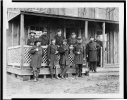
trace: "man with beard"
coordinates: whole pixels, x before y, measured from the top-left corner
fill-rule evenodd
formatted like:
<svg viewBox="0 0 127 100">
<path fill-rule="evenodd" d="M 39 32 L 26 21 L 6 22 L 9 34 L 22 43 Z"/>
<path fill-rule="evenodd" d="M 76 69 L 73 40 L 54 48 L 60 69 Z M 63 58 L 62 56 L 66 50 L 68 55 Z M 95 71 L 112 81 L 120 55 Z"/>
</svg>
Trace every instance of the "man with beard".
<svg viewBox="0 0 127 100">
<path fill-rule="evenodd" d="M 100 49 L 100 45 L 94 41 L 94 39 L 91 35 L 90 40 L 91 41 L 87 44 L 86 49 L 87 61 L 89 62 L 90 70 L 94 71 L 95 72 L 96 72 L 96 68 L 97 64 L 96 66 L 97 60 L 97 49 Z"/>
</svg>

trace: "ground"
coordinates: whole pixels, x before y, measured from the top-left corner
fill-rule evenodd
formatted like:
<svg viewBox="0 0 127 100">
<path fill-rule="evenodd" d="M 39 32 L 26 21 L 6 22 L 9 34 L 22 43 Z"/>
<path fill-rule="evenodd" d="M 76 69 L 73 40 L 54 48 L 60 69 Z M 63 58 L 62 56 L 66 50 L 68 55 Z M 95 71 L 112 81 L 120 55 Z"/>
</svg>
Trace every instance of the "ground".
<svg viewBox="0 0 127 100">
<path fill-rule="evenodd" d="M 40 78 L 38 82 L 34 82 L 33 80 L 27 81 L 23 81 L 15 78 L 10 75 L 7 75 L 7 96 L 10 96 L 18 94 L 53 94 L 62 93 L 67 94 L 65 93 L 74 94 L 83 94 L 96 93 L 100 94 L 113 93 L 119 93 L 119 75 L 96 75 L 84 76 L 80 78 L 70 77 L 67 79 L 60 79 L 62 80 L 55 79 L 53 80 L 49 78 L 43 79 L 45 78 Z"/>
</svg>

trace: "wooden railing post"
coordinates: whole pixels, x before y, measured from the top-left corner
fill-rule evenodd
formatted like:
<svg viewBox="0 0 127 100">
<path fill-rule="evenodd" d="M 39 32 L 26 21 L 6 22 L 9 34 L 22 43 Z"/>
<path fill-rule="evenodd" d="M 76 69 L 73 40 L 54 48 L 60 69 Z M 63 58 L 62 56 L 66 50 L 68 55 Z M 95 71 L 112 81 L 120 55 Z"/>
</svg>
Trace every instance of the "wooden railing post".
<svg viewBox="0 0 127 100">
<path fill-rule="evenodd" d="M 85 39 L 89 38 L 88 37 L 88 21 L 85 21 Z"/>
<path fill-rule="evenodd" d="M 88 21 L 85 21 L 85 40 L 87 40 L 88 36 Z M 86 67 L 88 67 L 88 63 L 86 59 Z"/>
<path fill-rule="evenodd" d="M 21 69 L 23 66 L 23 60 L 24 56 L 23 58 L 24 54 L 24 14 L 21 14 L 20 17 L 20 41 L 21 51 L 21 55 L 20 62 L 21 60 L 20 65 Z"/>
<path fill-rule="evenodd" d="M 104 21 L 102 25 L 103 29 L 103 44 L 102 57 L 102 67 L 106 66 L 105 65 L 105 23 Z"/>
</svg>

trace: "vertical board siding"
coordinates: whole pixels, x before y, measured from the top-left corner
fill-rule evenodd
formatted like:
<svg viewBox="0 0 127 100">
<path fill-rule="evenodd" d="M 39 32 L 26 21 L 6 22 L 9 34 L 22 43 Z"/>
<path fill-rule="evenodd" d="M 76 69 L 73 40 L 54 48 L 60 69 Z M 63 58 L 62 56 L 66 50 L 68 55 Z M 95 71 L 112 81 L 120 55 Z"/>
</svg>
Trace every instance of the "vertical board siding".
<svg viewBox="0 0 127 100">
<path fill-rule="evenodd" d="M 78 17 L 78 8 L 65 8 L 65 15 L 68 16 Z"/>
</svg>

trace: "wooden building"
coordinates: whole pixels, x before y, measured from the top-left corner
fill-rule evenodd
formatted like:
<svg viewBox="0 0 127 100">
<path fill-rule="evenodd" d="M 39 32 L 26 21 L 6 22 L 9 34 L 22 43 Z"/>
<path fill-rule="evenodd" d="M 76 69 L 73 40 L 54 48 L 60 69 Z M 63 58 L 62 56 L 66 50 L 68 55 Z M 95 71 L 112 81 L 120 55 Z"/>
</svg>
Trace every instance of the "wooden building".
<svg viewBox="0 0 127 100">
<path fill-rule="evenodd" d="M 13 73 L 17 75 L 20 77 L 30 78 L 30 75 L 32 75 L 31 70 L 29 67 L 29 63 L 31 58 L 31 55 L 27 52 L 29 51 L 31 47 L 27 45 L 26 44 L 27 38 L 28 40 L 29 34 L 27 34 L 31 31 L 35 31 L 38 35 L 36 36 L 40 36 L 42 30 L 45 26 L 48 30 L 48 34 L 51 40 L 56 34 L 57 29 L 61 29 L 62 31 L 62 35 L 64 35 L 67 39 L 69 38 L 71 33 L 74 32 L 78 35 L 76 36 L 81 36 L 83 39 L 83 44 L 86 45 L 89 41 L 89 37 L 92 35 L 96 37 L 96 35 L 100 35 L 102 38 L 103 43 L 102 58 L 102 67 L 104 67 L 108 64 L 119 64 L 119 8 L 21 8 L 23 9 L 15 8 L 8 8 L 8 13 L 7 11 L 8 16 L 8 20 L 9 28 L 7 32 L 7 72 Z M 45 55 L 42 60 L 42 66 L 47 66 L 47 58 L 46 54 L 47 50 L 47 47 L 43 47 L 45 51 Z M 42 68 L 41 73 L 42 74 L 49 74 L 48 68 Z M 73 54 L 70 54 L 70 62 L 72 63 Z"/>
</svg>

